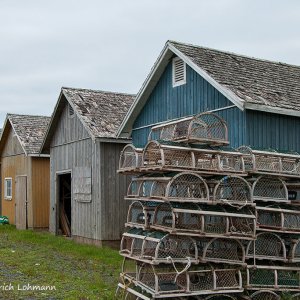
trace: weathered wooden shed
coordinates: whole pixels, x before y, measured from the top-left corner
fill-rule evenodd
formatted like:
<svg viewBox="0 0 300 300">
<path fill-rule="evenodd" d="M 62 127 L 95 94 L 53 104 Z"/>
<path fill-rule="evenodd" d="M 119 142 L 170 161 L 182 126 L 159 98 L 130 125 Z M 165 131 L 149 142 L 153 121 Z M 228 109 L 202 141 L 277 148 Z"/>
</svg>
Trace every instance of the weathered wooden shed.
<svg viewBox="0 0 300 300">
<path fill-rule="evenodd" d="M 40 148 L 50 120 L 50 117 L 24 115 L 8 114 L 5 121 L 0 142 L 1 166 L 1 190 L 2 188 L 1 199 L 2 205 L 0 214 L 8 216 L 10 224 L 15 224 L 18 229 L 23 229 L 32 228 L 36 229 L 49 227 L 49 212 L 50 190 L 50 162 L 49 155 L 40 155 Z"/>
<path fill-rule="evenodd" d="M 128 205 L 123 199 L 127 191 L 128 181 L 126 176 L 117 175 L 118 164 L 120 153 L 128 139 L 116 139 L 116 133 L 123 119 L 134 99 L 134 95 L 81 89 L 62 88 L 43 145 L 43 153 L 50 153 L 51 179 L 50 232 L 57 234 L 61 233 L 71 236 L 76 240 L 100 245 L 120 240 L 124 227 Z"/>
<path fill-rule="evenodd" d="M 140 90 L 134 102 L 122 123 L 118 132 L 118 137 L 132 137 L 133 143 L 137 146 L 142 147 L 146 144 L 148 135 L 152 126 L 181 117 L 188 116 L 207 111 L 212 111 L 224 118 L 229 127 L 229 139 L 232 146 L 249 145 L 256 148 L 268 148 L 292 150 L 300 152 L 300 141 L 299 137 L 300 123 L 300 67 L 292 65 L 264 60 L 172 41 L 168 41 L 165 46 Z"/>
</svg>

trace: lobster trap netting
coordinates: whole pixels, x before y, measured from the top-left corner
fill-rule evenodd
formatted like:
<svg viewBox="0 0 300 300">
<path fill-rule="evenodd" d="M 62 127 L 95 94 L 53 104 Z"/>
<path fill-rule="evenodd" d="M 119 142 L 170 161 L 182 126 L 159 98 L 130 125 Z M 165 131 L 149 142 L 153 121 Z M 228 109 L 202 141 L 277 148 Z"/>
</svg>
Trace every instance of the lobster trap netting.
<svg viewBox="0 0 300 300">
<path fill-rule="evenodd" d="M 207 185 L 205 181 L 197 174 L 184 172 L 173 177 L 170 181 L 167 187 L 166 196 L 170 201 L 182 201 L 184 200 L 200 202 L 209 202 L 209 190 Z"/>
<path fill-rule="evenodd" d="M 149 228 L 149 227 L 153 222 L 153 217 L 155 208 L 158 204 L 155 202 L 144 202 L 144 203 L 137 201 L 135 201 L 129 206 L 126 226 L 135 227 Z"/>
<path fill-rule="evenodd" d="M 133 229 L 123 234 L 120 253 L 124 256 L 143 261 L 156 264 L 162 262 L 166 263 L 183 262 L 196 262 L 198 259 L 198 252 L 196 242 L 190 237 L 170 235 L 161 232 L 145 231 Z M 133 239 L 133 241 L 128 243 L 128 237 Z"/>
<path fill-rule="evenodd" d="M 260 176 L 254 183 L 252 187 L 253 195 L 253 199 L 256 201 L 260 200 L 262 201 L 283 202 L 288 202 L 288 191 L 285 182 L 280 179 L 281 178 L 274 177 Z"/>
<path fill-rule="evenodd" d="M 127 278 L 136 279 L 137 277 L 138 267 L 136 263 L 136 261 L 126 258 L 124 258 L 122 265 L 121 280 L 120 280 L 121 282 L 124 281 L 124 278 L 123 276 L 125 273 Z"/>
<path fill-rule="evenodd" d="M 254 288 L 262 288 L 266 287 L 270 288 L 274 287 L 276 283 L 275 274 L 275 270 L 273 270 L 265 268 L 264 269 L 258 268 L 252 268 L 247 270 L 247 277 L 248 287 L 249 289 Z"/>
<path fill-rule="evenodd" d="M 246 252 L 246 256 L 249 258 L 254 258 L 272 260 L 281 260 L 285 261 L 287 256 L 286 255 L 286 248 L 285 243 L 283 239 L 277 235 L 272 233 L 258 233 L 256 241 L 250 241 L 247 247 Z"/>
<path fill-rule="evenodd" d="M 129 171 L 137 169 L 141 167 L 142 167 L 142 150 L 136 148 L 131 144 L 125 146 L 120 155 L 119 166 L 119 171 Z"/>
<path fill-rule="evenodd" d="M 244 165 L 243 156 L 236 153 L 223 153 L 221 152 L 219 156 L 219 168 L 224 172 L 237 173 L 241 173 L 245 172 Z"/>
<path fill-rule="evenodd" d="M 192 270 L 187 272 L 188 278 L 189 278 L 188 283 L 188 291 L 192 292 L 203 291 L 203 292 L 208 291 L 222 291 L 231 290 L 238 291 L 242 289 L 241 275 L 239 269 L 235 269 L 231 268 L 232 269 L 223 268 L 219 269 L 209 268 L 209 265 L 201 268 L 197 267 L 199 270 Z"/>
<path fill-rule="evenodd" d="M 292 248 L 291 247 L 290 260 L 293 262 L 300 262 L 300 239 L 299 239 L 295 241 L 294 242 Z"/>
<path fill-rule="evenodd" d="M 264 228 L 270 230 L 279 231 L 300 232 L 300 212 L 281 208 L 278 206 L 269 206 L 267 207 L 257 207 L 257 221 L 259 228 Z"/>
<path fill-rule="evenodd" d="M 152 127 L 151 131 L 149 135 L 149 140 L 154 139 L 158 139 L 166 141 L 186 142 L 191 143 L 196 143 L 216 145 L 221 145 L 228 144 L 228 133 L 227 126 L 223 119 L 216 115 L 211 113 L 203 113 L 192 117 L 184 118 L 174 121 L 160 125 Z"/>
<path fill-rule="evenodd" d="M 195 167 L 197 170 L 201 170 L 215 172 L 213 171 L 218 172 L 220 171 L 219 164 L 218 155 L 215 153 L 199 152 L 195 151 L 194 153 L 195 163 Z"/>
<path fill-rule="evenodd" d="M 240 177 L 236 176 L 225 176 L 216 184 L 213 197 L 214 201 L 228 204 L 242 206 L 253 203 L 253 200 L 250 186 L 246 180 Z"/>
<path fill-rule="evenodd" d="M 186 274 L 182 273 L 182 274 L 177 275 L 177 273 L 172 266 L 161 265 L 157 266 L 152 266 L 147 264 L 143 264 L 138 273 L 138 277 L 137 284 L 142 286 L 147 289 L 151 293 L 161 294 L 175 292 L 182 292 L 186 290 L 187 286 L 187 281 Z"/>
<path fill-rule="evenodd" d="M 275 292 L 269 291 L 256 291 L 251 295 L 251 299 L 254 300 L 279 300 L 281 299 L 279 295 L 278 296 Z"/>
<path fill-rule="evenodd" d="M 220 238 L 214 238 L 212 239 L 196 239 L 197 246 L 199 259 L 204 262 L 208 261 L 209 262 L 221 263 L 232 264 L 245 264 L 245 253 L 243 245 L 237 240 L 226 239 Z"/>
</svg>

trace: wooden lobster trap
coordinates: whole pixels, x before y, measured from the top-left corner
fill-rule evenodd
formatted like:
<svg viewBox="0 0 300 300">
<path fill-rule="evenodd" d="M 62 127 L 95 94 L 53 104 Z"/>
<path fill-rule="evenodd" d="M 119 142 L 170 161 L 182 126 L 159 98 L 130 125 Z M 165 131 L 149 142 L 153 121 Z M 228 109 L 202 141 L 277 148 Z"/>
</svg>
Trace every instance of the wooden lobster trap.
<svg viewBox="0 0 300 300">
<path fill-rule="evenodd" d="M 153 217 L 155 209 L 158 204 L 157 202 L 146 201 L 144 202 L 138 201 L 134 201 L 129 207 L 127 217 L 127 221 L 125 225 L 125 226 L 129 227 L 133 227 L 145 229 L 148 229 L 153 222 Z"/>
<path fill-rule="evenodd" d="M 190 117 L 179 119 L 175 121 L 165 123 L 152 127 L 148 139 L 151 140 L 158 140 L 179 142 L 194 143 L 206 144 L 211 145 L 229 145 L 228 136 L 228 130 L 226 122 L 221 118 L 217 115 L 212 113 L 202 113 L 197 115 Z"/>
<path fill-rule="evenodd" d="M 292 266 L 291 267 L 283 266 L 257 266 L 251 266 L 247 265 L 247 275 L 246 284 L 245 288 L 251 290 L 260 290 L 296 291 L 300 291 L 300 268 Z M 261 299 L 259 298 L 253 298 L 256 299 Z"/>
<path fill-rule="evenodd" d="M 287 187 L 284 181 L 277 177 L 261 176 L 256 179 L 252 186 L 253 200 L 256 201 L 264 201 L 282 203 L 290 203 L 291 201 L 289 200 Z"/>
<path fill-rule="evenodd" d="M 295 152 L 287 153 L 279 152 L 275 150 L 256 150 L 246 146 L 242 146 L 237 149 L 244 155 L 245 167 L 246 171 L 254 173 L 267 174 L 278 175 L 292 177 L 300 177 L 300 155 Z"/>
<path fill-rule="evenodd" d="M 196 240 L 198 251 L 198 257 L 200 261 L 204 263 L 209 262 L 226 264 L 245 265 L 245 252 L 244 247 L 240 241 L 238 240 L 219 238 L 215 238 L 211 239 L 207 238 L 200 238 Z"/>
<path fill-rule="evenodd" d="M 287 261 L 287 254 L 285 242 L 281 237 L 274 233 L 264 232 L 257 234 L 257 239 L 254 241 L 250 241 L 247 246 L 246 251 L 246 258 L 249 258 L 263 260 L 268 260 Z"/>
<path fill-rule="evenodd" d="M 289 261 L 293 263 L 299 263 L 300 261 L 300 239 L 298 236 L 298 239 L 292 240 L 292 244 L 289 255 Z"/>
<path fill-rule="evenodd" d="M 167 264 L 178 263 L 198 263 L 198 251 L 196 243 L 191 237 L 179 236 L 171 235 L 166 233 L 154 231 L 146 231 L 139 229 L 133 228 L 123 234 L 121 242 L 120 253 L 122 256 L 145 262 L 152 264 L 167 263 Z"/>
<path fill-rule="evenodd" d="M 290 233 L 300 234 L 300 211 L 296 210 L 293 210 L 289 207 L 284 208 L 281 206 L 274 205 L 272 206 L 264 207 L 260 207 L 256 206 L 257 229 L 264 231 Z"/>
<path fill-rule="evenodd" d="M 129 200 L 136 199 L 144 201 L 154 200 L 156 201 L 160 201 L 197 202 L 210 202 L 209 194 L 209 190 L 205 180 L 202 177 L 195 173 L 189 172 L 183 172 L 171 177 L 141 177 L 133 178 L 131 183 L 129 186 L 127 196 L 125 199 Z"/>
<path fill-rule="evenodd" d="M 236 206 L 239 207 L 249 205 L 253 205 L 253 199 L 251 187 L 247 181 L 241 177 L 237 176 L 225 176 L 218 180 L 214 180 L 209 182 L 210 187 L 214 186 L 213 198 L 213 202 L 216 203 L 228 204 L 232 206 Z"/>
<path fill-rule="evenodd" d="M 213 148 L 205 146 L 191 146 L 184 144 L 180 144 L 172 142 L 168 142 L 150 141 L 145 147 L 143 153 L 143 167 L 140 169 L 144 172 L 159 172 L 182 171 L 191 170 L 205 174 L 241 174 L 246 175 L 244 165 L 243 155 L 235 150 L 221 147 L 217 148 Z"/>
<path fill-rule="evenodd" d="M 191 296 L 212 294 L 235 293 L 243 291 L 241 273 L 239 269 L 229 268 L 214 268 L 210 266 L 197 266 L 181 273 L 172 266 L 164 265 L 160 265 L 156 266 L 147 264 L 143 264 L 139 270 L 137 280 L 133 280 L 134 284 L 142 289 L 142 291 L 150 294 L 149 299 L 156 298 L 172 298 L 186 296 Z"/>
<path fill-rule="evenodd" d="M 253 300 L 279 300 L 282 298 L 274 292 L 272 291 L 264 290 L 266 291 L 257 291 L 252 294 L 250 298 Z"/>
<path fill-rule="evenodd" d="M 180 235 L 202 236 L 211 237 L 220 237 L 246 239 L 251 239 L 255 238 L 256 226 L 255 216 L 250 209 L 245 207 L 238 210 L 229 206 L 225 208 L 218 205 L 209 205 L 190 203 L 173 203 L 160 203 L 155 209 L 152 221 L 151 228 L 154 229 L 161 230 Z"/>
<path fill-rule="evenodd" d="M 140 169 L 143 165 L 142 157 L 143 151 L 143 149 L 137 148 L 133 145 L 129 144 L 125 146 L 121 152 L 119 162 L 119 168 L 118 172 L 121 173 L 136 173 L 140 171 Z"/>
</svg>

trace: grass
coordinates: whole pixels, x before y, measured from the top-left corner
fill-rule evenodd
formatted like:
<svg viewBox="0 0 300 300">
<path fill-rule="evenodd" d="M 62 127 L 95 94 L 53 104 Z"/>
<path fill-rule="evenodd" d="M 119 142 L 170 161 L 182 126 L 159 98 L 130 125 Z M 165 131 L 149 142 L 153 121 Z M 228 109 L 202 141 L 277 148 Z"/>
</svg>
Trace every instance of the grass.
<svg viewBox="0 0 300 300">
<path fill-rule="evenodd" d="M 66 238 L 54 236 L 45 232 L 24 231 L 16 230 L 13 226 L 3 225 L 0 228 L 0 299 L 79 299 L 83 300 L 92 299 L 113 299 L 116 288 L 122 260 L 117 251 L 109 248 L 101 248 L 89 245 L 78 244 Z M 33 291 L 18 290 L 18 286 L 21 288 L 29 284 L 31 286 L 55 286 L 55 290 Z M 9 284 L 14 288 L 9 291 L 4 291 L 1 287 Z"/>
</svg>

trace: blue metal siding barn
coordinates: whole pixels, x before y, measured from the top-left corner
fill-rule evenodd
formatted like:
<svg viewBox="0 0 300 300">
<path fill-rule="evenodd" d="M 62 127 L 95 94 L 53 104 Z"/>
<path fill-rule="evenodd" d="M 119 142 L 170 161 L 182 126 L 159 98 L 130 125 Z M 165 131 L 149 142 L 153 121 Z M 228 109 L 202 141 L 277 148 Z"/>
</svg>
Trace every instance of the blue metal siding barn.
<svg viewBox="0 0 300 300">
<path fill-rule="evenodd" d="M 176 87 L 172 87 L 172 63 L 170 62 L 163 73 L 158 83 L 154 89 L 142 110 L 134 123 L 132 131 L 132 138 L 133 144 L 139 147 L 145 146 L 152 125 L 163 121 L 170 120 L 212 110 L 221 109 L 215 112 L 227 121 L 229 129 L 229 137 L 233 147 L 240 145 L 245 143 L 245 114 L 239 108 L 235 106 L 215 88 L 192 69 L 188 65 L 186 72 L 187 76 L 186 80 L 186 84 Z"/>
<path fill-rule="evenodd" d="M 159 123 L 208 111 L 215 112 L 228 123 L 230 146 L 235 148 L 241 145 L 248 145 L 255 148 L 270 148 L 282 150 L 288 150 L 300 152 L 300 67 L 286 64 L 268 61 L 177 42 L 168 41 L 149 74 L 128 113 L 122 123 L 118 132 L 119 137 L 132 137 L 133 144 L 138 147 L 145 147 L 151 127 Z M 186 74 L 185 79 L 181 85 L 174 85 L 175 71 L 174 62 L 179 60 L 185 68 L 184 72 L 179 74 Z"/>
</svg>

